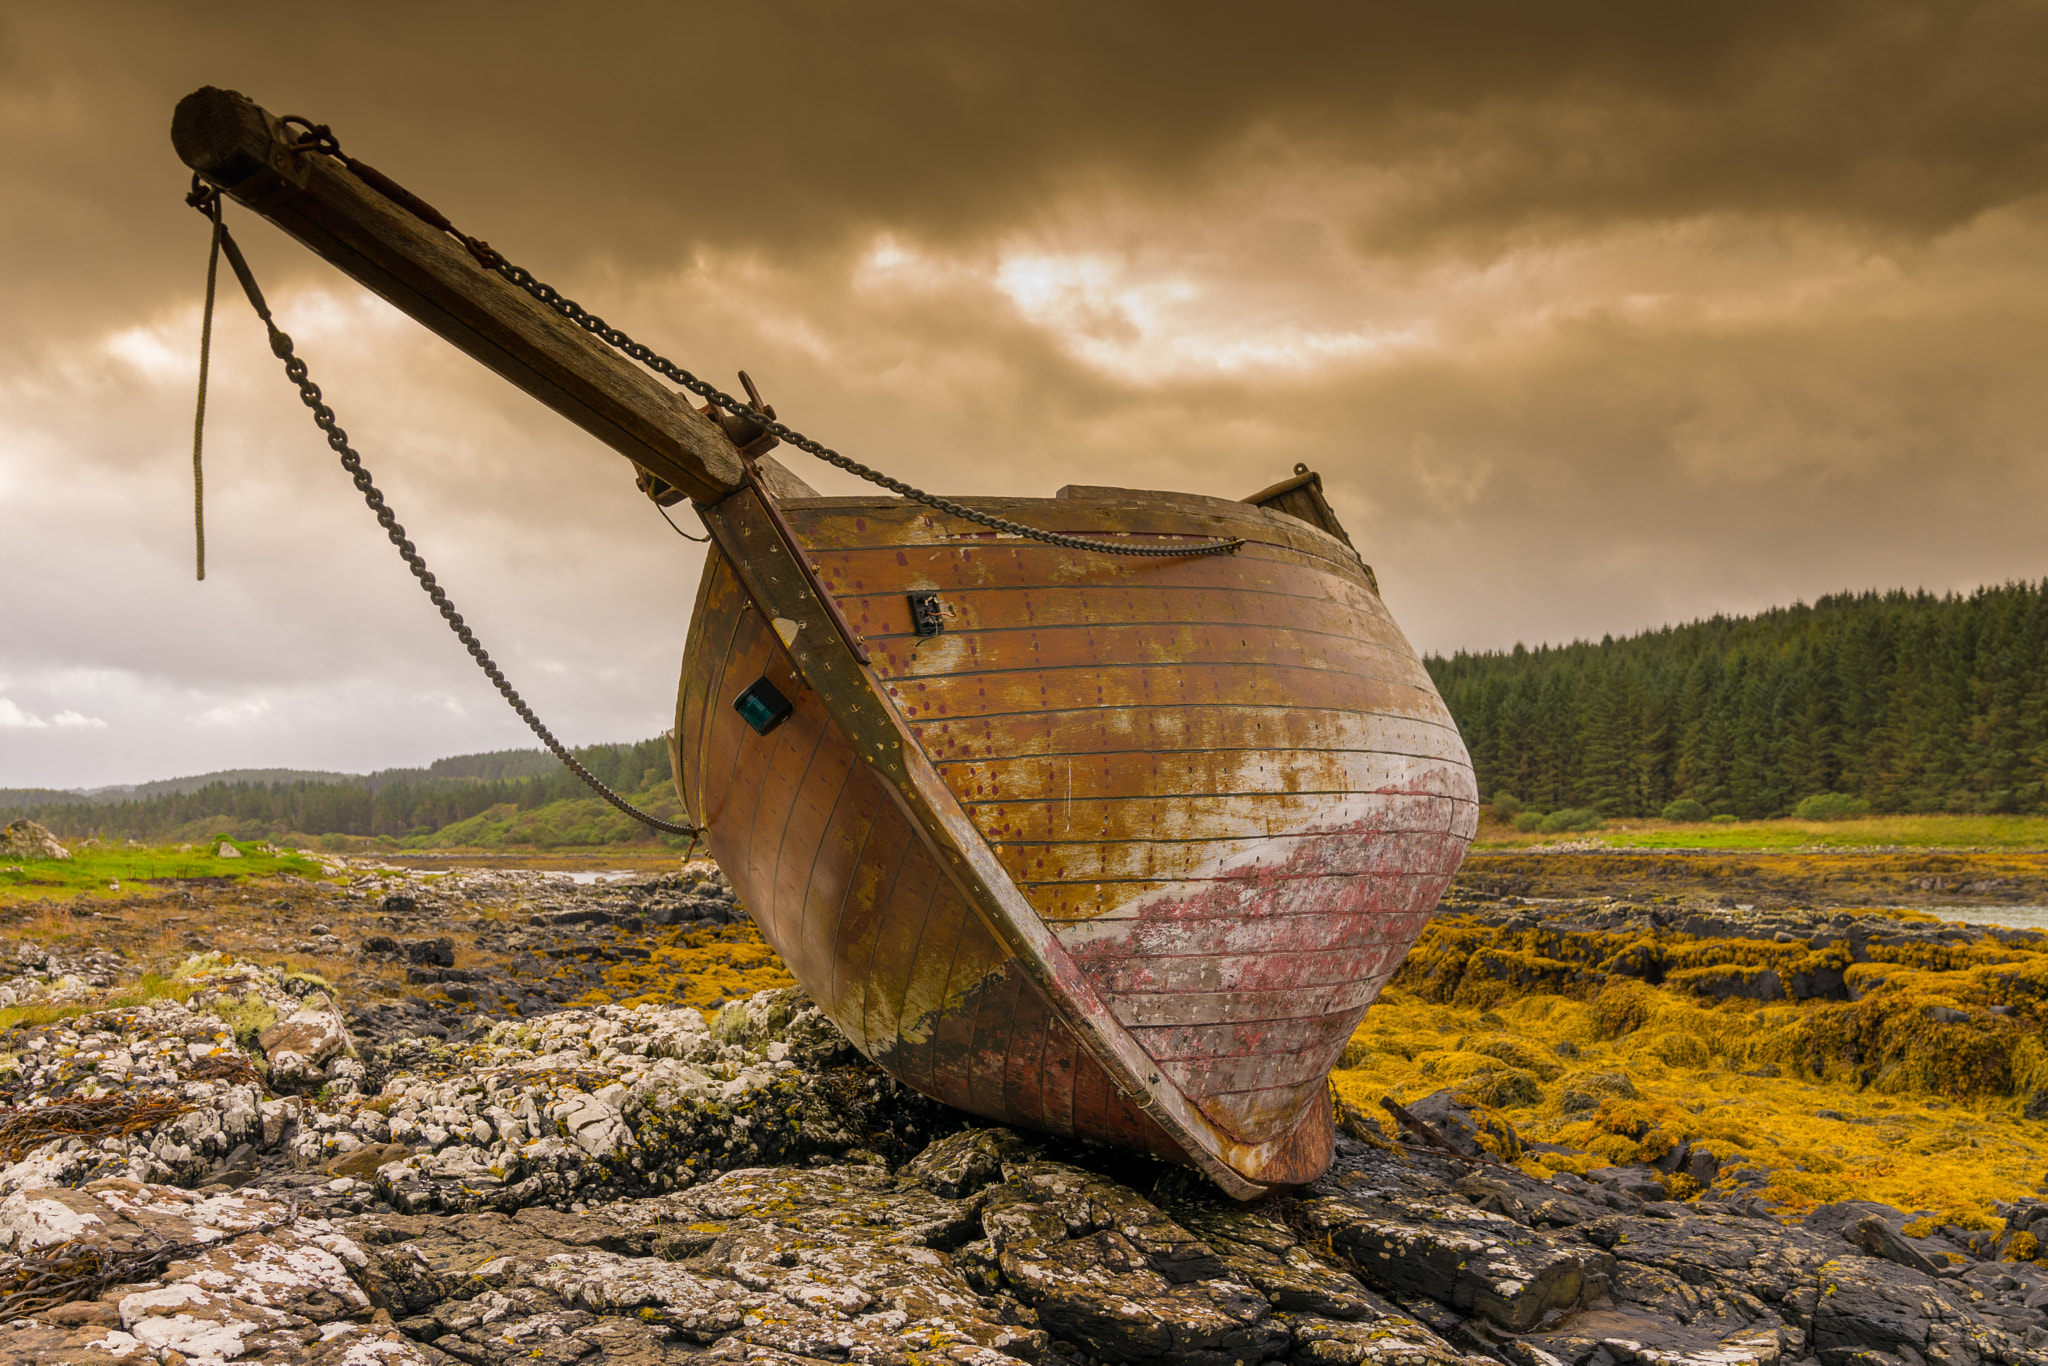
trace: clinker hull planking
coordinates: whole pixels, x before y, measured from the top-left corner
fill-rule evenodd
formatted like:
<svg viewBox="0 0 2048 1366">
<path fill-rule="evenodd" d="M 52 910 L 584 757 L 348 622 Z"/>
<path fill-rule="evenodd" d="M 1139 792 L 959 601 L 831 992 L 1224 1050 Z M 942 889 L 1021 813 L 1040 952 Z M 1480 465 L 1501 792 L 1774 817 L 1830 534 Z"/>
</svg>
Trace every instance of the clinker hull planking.
<svg viewBox="0 0 2048 1366">
<path fill-rule="evenodd" d="M 1262 506 L 1188 495 L 1073 488 L 1050 500 L 971 500 L 976 508 L 1067 534 L 1247 541 L 1236 554 L 1142 560 L 1064 549 L 997 533 L 896 498 L 777 499 L 823 586 L 871 651 L 870 675 L 928 778 L 923 805 L 899 799 L 908 784 L 865 761 L 863 740 L 837 725 L 831 684 L 815 689 L 727 553 L 710 552 L 689 637 L 675 728 L 678 789 L 762 933 L 827 1015 L 899 1082 L 995 1122 L 1143 1149 L 1201 1167 L 1240 1198 L 1314 1179 L 1332 1153 L 1327 1076 L 1360 1018 L 1416 938 L 1462 859 L 1476 823 L 1476 791 L 1468 754 L 1430 679 L 1381 601 L 1370 571 L 1338 537 L 1278 508 L 1297 507 L 1342 534 L 1298 478 Z M 762 736 L 735 711 L 734 697 L 763 677 L 794 704 L 786 722 Z M 729 548 L 765 541 L 761 505 L 731 499 L 719 542 Z M 942 634 L 916 635 L 907 594 L 935 591 L 947 616 Z"/>
</svg>

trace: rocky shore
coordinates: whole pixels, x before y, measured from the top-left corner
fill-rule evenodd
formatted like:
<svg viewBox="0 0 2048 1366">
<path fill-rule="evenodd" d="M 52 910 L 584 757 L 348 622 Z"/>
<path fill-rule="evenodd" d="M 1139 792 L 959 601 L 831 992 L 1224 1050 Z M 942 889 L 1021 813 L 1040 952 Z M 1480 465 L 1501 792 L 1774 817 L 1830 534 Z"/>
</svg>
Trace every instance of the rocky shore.
<svg viewBox="0 0 2048 1366">
<path fill-rule="evenodd" d="M 2048 1276 L 2033 1262 L 2048 1234 L 2048 1205 L 2017 1197 L 1991 1230 L 1937 1225 L 1929 1212 L 1844 1199 L 1789 1213 L 1731 1164 L 1639 1160 L 1606 1165 L 1556 1123 L 1525 1133 L 1462 1078 L 1388 1116 L 1349 1103 L 1334 1169 L 1302 1191 L 1240 1207 L 1185 1171 L 1132 1155 L 988 1128 L 896 1086 L 859 1056 L 794 987 L 737 990 L 771 974 L 711 868 L 588 886 L 527 872 L 425 877 L 351 869 L 337 880 L 258 888 L 185 886 L 164 896 L 13 909 L 0 925 L 0 1006 L 13 1006 L 0 1060 L 0 1362 L 819 1362 L 1568 1363 L 1572 1366 L 2048 1362 Z M 1832 914 L 1765 925 L 1744 913 L 1592 904 L 1559 910 L 1498 902 L 1465 909 L 1491 936 L 1538 933 L 1746 945 L 1905 937 L 1954 948 L 1953 930 Z M 1570 1085 L 1527 1070 L 1554 1113 Z M 1448 981 L 1450 949 L 1423 964 Z M 1473 969 L 1469 943 L 1447 998 Z"/>
</svg>

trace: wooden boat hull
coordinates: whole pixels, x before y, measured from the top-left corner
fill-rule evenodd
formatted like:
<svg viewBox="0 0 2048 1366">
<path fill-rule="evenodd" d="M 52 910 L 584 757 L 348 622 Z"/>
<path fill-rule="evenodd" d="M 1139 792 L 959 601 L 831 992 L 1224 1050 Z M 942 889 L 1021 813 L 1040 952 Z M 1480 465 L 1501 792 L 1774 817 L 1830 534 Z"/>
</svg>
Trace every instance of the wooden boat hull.
<svg viewBox="0 0 2048 1366">
<path fill-rule="evenodd" d="M 944 790 L 928 795 L 983 844 L 980 873 L 940 841 L 837 719 L 830 688 L 813 688 L 728 554 L 709 554 L 685 658 L 676 729 L 678 787 L 745 906 L 819 1006 L 861 1049 L 907 1086 L 996 1122 L 1095 1139 L 1195 1162 L 1240 1195 L 1314 1179 L 1331 1155 L 1326 1077 L 1365 1010 L 1419 933 L 1472 837 L 1477 801 L 1468 755 L 1432 684 L 1349 547 L 1285 514 L 1216 499 L 1083 488 L 1051 500 L 973 500 L 1033 526 L 1085 535 L 1247 539 L 1236 555 L 1140 559 L 1047 547 L 892 499 L 790 499 L 779 504 L 824 585 L 871 651 L 870 675 Z M 764 676 L 794 704 L 787 722 L 760 736 L 734 711 L 733 698 Z M 942 635 L 915 635 L 907 593 L 935 590 L 949 615 Z M 991 881 L 1021 921 L 988 911 Z M 726 542 L 751 514 L 735 505 Z"/>
<path fill-rule="evenodd" d="M 742 411 L 701 411 L 587 329 L 588 318 L 529 291 L 410 192 L 236 93 L 206 86 L 179 102 L 171 133 L 182 160 L 198 175 L 632 461 L 644 492 L 690 498 L 714 538 L 685 664 L 675 754 L 679 790 L 763 931 L 823 1008 L 871 1056 L 909 1084 L 989 1118 L 1147 1148 L 1189 1161 L 1239 1196 L 1314 1177 L 1328 1160 L 1332 1134 L 1322 1083 L 1351 1029 L 1418 932 L 1468 843 L 1476 815 L 1471 768 L 1455 728 L 1305 466 L 1247 504 L 1177 495 L 1079 488 L 1055 500 L 979 501 L 1043 529 L 1174 542 L 1243 537 L 1232 555 L 1132 560 L 1001 536 L 896 499 L 807 499 L 762 456 L 770 441 Z M 732 711 L 736 693 L 765 675 L 796 704 L 782 727 L 758 735 Z M 952 610 L 951 628 L 934 640 L 911 631 L 906 591 L 938 591 Z"/>
</svg>

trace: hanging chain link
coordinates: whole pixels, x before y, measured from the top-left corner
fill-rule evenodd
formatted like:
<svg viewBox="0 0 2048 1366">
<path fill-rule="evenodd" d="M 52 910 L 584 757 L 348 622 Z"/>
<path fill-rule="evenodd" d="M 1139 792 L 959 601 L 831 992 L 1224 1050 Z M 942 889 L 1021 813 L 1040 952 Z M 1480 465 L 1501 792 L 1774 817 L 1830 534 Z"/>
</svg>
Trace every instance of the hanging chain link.
<svg viewBox="0 0 2048 1366">
<path fill-rule="evenodd" d="M 672 823 L 636 807 L 598 778 L 556 738 L 511 684 L 466 623 L 411 542 L 323 398 L 304 361 L 296 355 L 292 339 L 277 326 L 242 253 L 221 220 L 215 191 L 213 201 L 194 204 L 215 221 L 220 246 L 267 331 L 270 345 L 331 448 L 411 572 L 463 646 L 505 700 L 561 763 L 609 804 L 639 822 L 666 833 L 699 837 L 700 827 Z"/>
<path fill-rule="evenodd" d="M 1149 545 L 1045 531 L 930 493 L 874 469 L 812 439 L 770 416 L 757 405 L 736 398 L 649 348 L 511 262 L 485 242 L 460 231 L 441 212 L 373 168 L 343 153 L 330 127 L 290 115 L 281 122 L 305 130 L 293 145 L 301 152 L 319 152 L 335 158 L 381 194 L 435 228 L 453 236 L 482 264 L 588 333 L 724 411 L 742 416 L 748 423 L 829 464 L 905 498 L 995 530 L 1063 548 L 1134 557 L 1175 558 L 1233 553 L 1244 545 L 1243 539 L 1210 540 L 1189 544 Z"/>
</svg>

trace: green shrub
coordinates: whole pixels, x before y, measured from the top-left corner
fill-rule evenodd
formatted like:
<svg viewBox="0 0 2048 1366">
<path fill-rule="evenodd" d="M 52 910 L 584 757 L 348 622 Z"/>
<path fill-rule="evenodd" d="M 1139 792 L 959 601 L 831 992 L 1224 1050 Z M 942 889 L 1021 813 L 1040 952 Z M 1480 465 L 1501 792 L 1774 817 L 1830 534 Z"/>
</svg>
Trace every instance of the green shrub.
<svg viewBox="0 0 2048 1366">
<path fill-rule="evenodd" d="M 1871 804 L 1866 800 L 1845 794 L 1830 792 L 1805 797 L 1795 806 L 1793 814 L 1796 819 L 1821 821 L 1847 819 L 1869 814 Z"/>
<path fill-rule="evenodd" d="M 1514 817 L 1513 826 L 1519 831 L 1527 832 L 1539 829 L 1544 819 L 1541 813 L 1533 811 L 1525 810 Z"/>
<path fill-rule="evenodd" d="M 1711 823 L 1720 824 L 1731 824 L 1735 823 L 1737 818 L 1733 814 L 1725 813 L 1715 815 L 1710 818 Z"/>
<path fill-rule="evenodd" d="M 1704 803 L 1695 798 L 1685 797 L 1673 801 L 1664 807 L 1660 816 L 1665 821 L 1690 823 L 1705 822 L 1709 817 L 1709 811 Z"/>
<path fill-rule="evenodd" d="M 1492 801 L 1493 807 L 1498 811 L 1510 816 L 1520 813 L 1524 808 L 1524 803 L 1517 797 L 1510 793 L 1496 793 Z"/>
<path fill-rule="evenodd" d="M 1543 818 L 1539 828 L 1546 833 L 1587 830 L 1600 828 L 1604 823 L 1597 812 L 1583 808 L 1570 808 L 1554 812 Z"/>
</svg>

